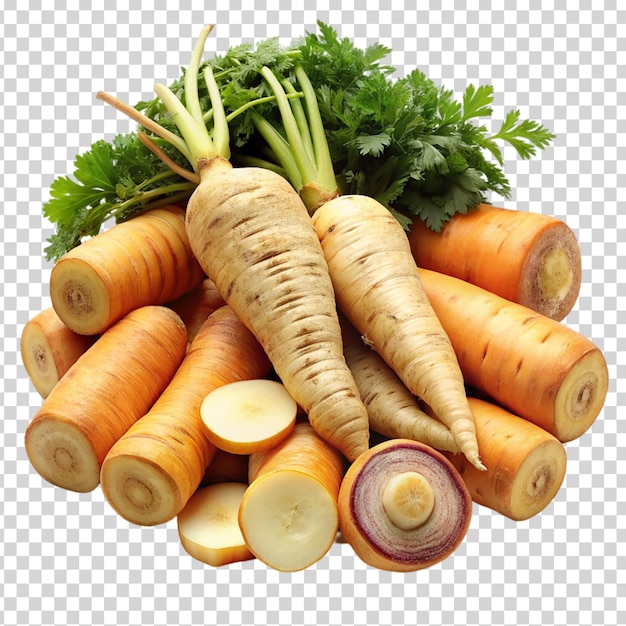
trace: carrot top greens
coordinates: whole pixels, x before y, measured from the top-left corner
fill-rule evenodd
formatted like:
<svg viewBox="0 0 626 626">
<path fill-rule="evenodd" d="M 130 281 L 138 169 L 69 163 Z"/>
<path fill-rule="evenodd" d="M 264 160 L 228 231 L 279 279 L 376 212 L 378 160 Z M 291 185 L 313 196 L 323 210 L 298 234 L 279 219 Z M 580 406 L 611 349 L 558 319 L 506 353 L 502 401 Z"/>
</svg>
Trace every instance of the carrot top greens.
<svg viewBox="0 0 626 626">
<path fill-rule="evenodd" d="M 201 128 L 202 144 L 230 159 L 233 164 L 260 165 L 282 172 L 296 187 L 314 183 L 326 188 L 337 186 L 338 192 L 371 195 L 387 207 L 406 228 L 415 219 L 421 219 L 437 232 L 451 216 L 487 201 L 491 191 L 507 199 L 511 191 L 504 169 L 502 145 L 509 144 L 521 159 L 531 159 L 556 137 L 538 122 L 522 119 L 519 109 L 509 111 L 494 133 L 481 120 L 491 119 L 494 94 L 492 85 L 468 85 L 460 99 L 417 68 L 402 76 L 383 61 L 391 51 L 377 43 L 361 50 L 331 27 L 319 22 L 319 34 L 310 33 L 286 47 L 274 39 L 234 46 L 224 53 L 205 60 L 197 58 L 190 77 L 185 70 L 167 89 L 163 87 L 154 100 L 137 103 L 133 108 L 182 140 L 179 145 L 194 143 L 194 134 L 183 137 L 177 122 L 178 99 L 198 124 L 206 124 L 206 134 Z M 182 150 L 139 123 L 137 131 L 94 143 L 89 150 L 76 158 L 74 175 L 54 179 L 43 213 L 56 228 L 45 251 L 47 259 L 56 259 L 87 237 L 96 234 L 107 220 L 124 221 L 151 207 L 188 198 L 198 181 L 183 172 L 203 148 Z M 153 154 L 141 137 L 148 136 L 170 159 L 169 165 Z M 186 98 L 186 90 L 194 90 L 193 100 Z M 214 107 L 218 89 L 221 106 Z"/>
</svg>

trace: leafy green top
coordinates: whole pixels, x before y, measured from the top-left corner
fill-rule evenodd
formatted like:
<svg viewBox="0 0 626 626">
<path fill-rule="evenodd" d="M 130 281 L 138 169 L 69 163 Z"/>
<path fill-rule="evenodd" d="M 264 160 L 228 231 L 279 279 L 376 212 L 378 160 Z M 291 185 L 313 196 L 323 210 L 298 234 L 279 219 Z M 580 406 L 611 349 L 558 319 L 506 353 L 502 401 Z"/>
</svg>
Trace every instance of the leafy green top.
<svg viewBox="0 0 626 626">
<path fill-rule="evenodd" d="M 233 46 L 225 54 L 200 62 L 197 57 L 192 77 L 183 72 L 169 87 L 168 91 L 207 125 L 210 140 L 229 147 L 232 164 L 252 164 L 274 168 L 296 183 L 302 176 L 301 166 L 307 153 L 316 164 L 310 138 L 303 133 L 300 157 L 284 147 L 289 143 L 277 91 L 267 80 L 268 72 L 278 80 L 296 118 L 296 126 L 305 114 L 303 105 L 302 72 L 314 91 L 336 183 L 341 192 L 372 195 L 390 209 L 406 228 L 414 218 L 423 220 L 436 231 L 453 215 L 485 202 L 490 191 L 509 198 L 511 188 L 503 171 L 504 159 L 500 144 L 512 145 L 519 157 L 527 160 L 549 145 L 555 136 L 537 122 L 522 119 L 519 110 L 510 111 L 493 135 L 479 119 L 492 117 L 493 86 L 468 86 L 459 101 L 416 68 L 400 79 L 393 76 L 396 69 L 383 63 L 391 51 L 378 43 L 361 50 L 329 26 L 319 22 L 319 34 L 310 33 L 288 46 L 281 46 L 276 39 Z M 140 124 L 137 133 L 117 136 L 112 142 L 98 141 L 75 161 L 74 179 L 64 175 L 53 182 L 43 214 L 58 228 L 45 252 L 49 259 L 56 259 L 87 236 L 96 234 L 108 218 L 122 221 L 158 203 L 172 202 L 190 195 L 196 183 L 171 170 L 138 139 L 145 132 L 176 164 L 190 163 L 190 154 L 183 155 Z M 170 98 L 168 107 L 160 97 L 136 104 L 135 109 L 172 133 L 180 136 Z M 228 124 L 229 137 L 216 139 L 214 115 L 221 110 Z M 328 171 L 304 164 L 305 177 L 321 176 L 328 187 Z M 187 103 L 186 92 L 193 85 L 193 103 Z M 221 107 L 213 108 L 218 87 Z M 269 124 L 275 141 L 267 142 Z"/>
</svg>

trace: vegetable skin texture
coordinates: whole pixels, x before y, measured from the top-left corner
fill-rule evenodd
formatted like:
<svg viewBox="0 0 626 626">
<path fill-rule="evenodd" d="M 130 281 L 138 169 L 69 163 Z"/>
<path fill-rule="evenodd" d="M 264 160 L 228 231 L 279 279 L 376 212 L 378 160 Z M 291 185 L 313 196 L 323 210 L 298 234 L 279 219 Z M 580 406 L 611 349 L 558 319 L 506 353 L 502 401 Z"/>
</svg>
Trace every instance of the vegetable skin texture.
<svg viewBox="0 0 626 626">
<path fill-rule="evenodd" d="M 408 234 L 412 251 L 418 266 L 454 276 L 482 287 L 507 299 L 518 303 L 561 322 L 573 308 L 578 298 L 581 282 L 581 251 L 575 234 L 566 223 L 554 217 L 537 213 L 508 209 L 482 204 L 466 213 L 454 215 L 438 233 L 428 228 L 422 220 L 414 220 Z"/>
<path fill-rule="evenodd" d="M 154 403 L 169 383 L 183 359 L 187 345 L 187 337 L 185 327 L 177 314 L 164 306 L 146 306 L 132 311 L 103 333 L 96 343 L 77 360 L 53 389 L 29 424 L 25 434 L 25 448 L 32 466 L 48 482 L 71 491 L 88 492 L 98 487 L 102 462 L 115 443 Z"/>
<path fill-rule="evenodd" d="M 435 311 L 452 342 L 467 384 L 483 392 L 515 414 L 540 426 L 563 442 L 578 438 L 590 428 L 602 409 L 608 389 L 608 368 L 603 353 L 592 341 L 564 324 L 465 281 L 430 270 L 420 269 L 422 283 Z"/>
<path fill-rule="evenodd" d="M 351 325 L 344 319 L 342 323 L 346 361 L 352 372 L 369 415 L 370 429 L 387 438 L 405 438 L 420 441 L 437 449 L 458 453 L 458 447 L 449 429 L 437 419 L 427 413 L 420 407 L 418 399 L 412 394 L 377 352 L 365 345 Z"/>
<path fill-rule="evenodd" d="M 325 556 L 336 538 L 338 523 L 337 497 L 344 472 L 344 461 L 338 450 L 321 438 L 306 420 L 296 424 L 290 436 L 270 450 L 249 455 L 249 485 L 239 508 L 239 524 L 246 543 L 253 554 L 268 566 L 279 571 L 298 571 L 307 568 Z"/>
<path fill-rule="evenodd" d="M 449 340 L 426 296 L 405 233 L 400 225 L 383 205 L 370 197 L 346 195 L 320 205 L 311 218 L 321 243 L 335 290 L 338 306 L 345 316 L 395 372 L 409 390 L 432 408 L 437 418 L 449 428 L 460 450 L 478 467 L 482 467 L 476 440 L 472 414 L 467 401 L 463 379 L 457 359 Z"/>
<path fill-rule="evenodd" d="M 321 247 L 304 204 L 289 182 L 273 171 L 260 168 L 234 168 L 225 159 L 217 157 L 200 169 L 201 182 L 189 200 L 186 215 L 187 231 L 192 250 L 206 274 L 215 284 L 223 298 L 252 332 L 263 347 L 285 387 L 306 413 L 315 430 L 351 460 L 367 449 L 369 432 L 368 417 L 352 375 L 345 362 L 333 287 Z"/>
<path fill-rule="evenodd" d="M 239 505 L 247 487 L 245 483 L 228 482 L 207 486 L 196 491 L 179 514 L 177 520 L 177 527 L 181 544 L 188 554 L 198 560 L 214 567 L 218 567 L 237 562 L 253 559 L 254 557 L 244 542 L 238 522 Z"/>
<path fill-rule="evenodd" d="M 47 397 L 53 388 L 76 360 L 96 341 L 97 336 L 86 336 L 75 333 L 68 328 L 58 316 L 52 307 L 48 307 L 31 318 L 24 326 L 20 340 L 20 354 L 27 373 L 35 389 L 43 398 Z"/>
<path fill-rule="evenodd" d="M 199 486 L 215 453 L 215 446 L 206 438 L 200 416 L 200 406 L 207 393 L 228 383 L 263 376 L 269 371 L 269 362 L 258 343 L 229 307 L 223 306 L 208 317 L 192 342 L 179 368 L 169 384 L 149 411 L 118 440 L 104 459 L 101 472 L 101 487 L 107 500 L 114 510 L 128 521 L 145 526 L 166 523 L 177 515 Z"/>
<path fill-rule="evenodd" d="M 164 304 L 188 292 L 203 280 L 204 274 L 193 256 L 185 231 L 183 210 L 175 206 L 149 210 L 129 221 L 120 223 L 87 240 L 64 255 L 52 268 L 50 278 L 50 293 L 52 305 L 60 318 L 74 332 L 87 335 L 100 334 L 127 313 L 142 306 Z"/>
<path fill-rule="evenodd" d="M 461 475 L 475 502 L 492 509 L 515 521 L 522 521 L 537 515 L 549 505 L 557 494 L 565 477 L 567 461 L 566 449 L 562 443 L 547 431 L 493 403 L 480 398 L 470 397 L 469 401 L 474 415 L 480 449 L 487 468 L 486 472 L 479 472 L 460 455 L 443 452 Z"/>
<path fill-rule="evenodd" d="M 349 467 L 342 482 L 339 494 L 340 532 L 362 561 L 370 566 L 389 571 L 408 572 L 427 568 L 444 560 L 454 552 L 466 536 L 471 521 L 472 501 L 468 489 L 456 470 L 443 454 L 420 442 L 406 439 L 391 439 L 373 446 Z M 388 513 L 383 502 L 389 481 L 397 479 L 402 481 L 407 474 L 422 476 L 429 485 L 434 501 L 427 516 L 415 515 L 415 526 L 411 528 L 400 527 L 395 523 L 396 516 Z M 396 502 L 402 509 L 421 508 L 422 491 L 413 492 L 414 485 L 412 480 Z"/>
</svg>

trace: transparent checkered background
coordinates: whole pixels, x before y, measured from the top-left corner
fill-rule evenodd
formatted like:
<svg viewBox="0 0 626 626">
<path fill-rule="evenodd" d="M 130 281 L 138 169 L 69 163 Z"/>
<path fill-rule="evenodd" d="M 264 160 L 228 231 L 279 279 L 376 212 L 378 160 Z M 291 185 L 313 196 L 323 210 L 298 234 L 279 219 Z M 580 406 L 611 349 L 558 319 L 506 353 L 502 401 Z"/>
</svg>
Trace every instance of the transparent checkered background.
<svg viewBox="0 0 626 626">
<path fill-rule="evenodd" d="M 614 1 L 523 0 L 511 11 L 485 0 L 406 3 L 406 9 L 389 10 L 390 2 L 351 0 L 224 2 L 124 2 L 118 10 L 80 9 L 77 1 L 5 0 L 0 34 L 1 232 L 2 399 L 0 480 L 2 620 L 3 624 L 291 624 L 511 624 L 626 624 L 626 584 L 617 577 L 626 567 L 626 482 L 617 465 L 626 461 L 625 421 L 618 421 L 618 407 L 626 404 L 623 386 L 616 381 L 625 377 L 626 260 L 617 247 L 626 235 L 624 192 L 626 180 L 626 40 L 618 36 L 625 26 L 626 12 Z M 294 574 L 279 574 L 254 561 L 216 569 L 194 562 L 180 547 L 174 523 L 147 529 L 125 523 L 108 507 L 99 490 L 79 496 L 48 485 L 30 468 L 23 446 L 24 429 L 41 402 L 25 375 L 18 352 L 21 329 L 29 317 L 48 305 L 49 264 L 42 260 L 43 244 L 52 231 L 40 214 L 52 178 L 69 173 L 74 156 L 98 139 L 131 129 L 130 123 L 93 97 L 102 88 L 129 102 L 151 97 L 153 82 L 177 79 L 202 24 L 217 23 L 206 52 L 224 52 L 229 45 L 276 36 L 288 41 L 314 29 L 317 18 L 332 25 L 362 46 L 377 40 L 393 49 L 390 61 L 402 71 L 417 66 L 460 94 L 468 83 L 492 82 L 496 91 L 495 120 L 513 107 L 551 127 L 558 136 L 554 146 L 529 163 L 504 152 L 514 195 L 504 206 L 548 212 L 566 220 L 578 234 L 583 254 L 583 284 L 578 306 L 565 321 L 604 348 L 612 379 L 605 409 L 588 434 L 567 445 L 569 464 L 565 483 L 555 500 L 540 516 L 517 524 L 485 509 L 476 508 L 467 539 L 454 555 L 438 566 L 412 574 L 392 574 L 365 567 L 346 545 L 336 545 L 316 567 Z"/>
</svg>

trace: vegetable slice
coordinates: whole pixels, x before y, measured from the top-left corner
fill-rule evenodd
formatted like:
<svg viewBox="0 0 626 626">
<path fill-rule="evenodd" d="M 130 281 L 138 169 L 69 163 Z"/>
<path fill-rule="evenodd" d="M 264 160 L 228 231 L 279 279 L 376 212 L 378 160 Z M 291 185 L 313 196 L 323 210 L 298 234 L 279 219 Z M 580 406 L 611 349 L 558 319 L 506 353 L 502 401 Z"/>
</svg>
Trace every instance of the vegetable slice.
<svg viewBox="0 0 626 626">
<path fill-rule="evenodd" d="M 203 428 L 208 439 L 217 447 L 228 452 L 239 454 L 250 454 L 269 449 L 289 435 L 296 422 L 297 404 L 280 382 L 267 379 L 258 379 L 233 382 L 215 389 L 208 393 L 201 403 L 200 412 Z"/>
<path fill-rule="evenodd" d="M 244 541 L 238 522 L 238 512 L 241 501 L 247 487 L 245 483 L 228 482 L 211 485 L 197 490 L 178 515 L 177 526 L 180 540 L 183 547 L 192 557 L 209 565 L 217 567 L 254 558 Z"/>
<path fill-rule="evenodd" d="M 297 571 L 307 568 L 325 556 L 335 539 L 338 527 L 337 495 L 344 470 L 342 455 L 318 435 L 308 422 L 298 422 L 289 437 L 269 451 L 254 454 L 250 456 L 249 486 L 243 498 L 239 512 L 239 523 L 247 545 L 257 558 L 272 568 L 282 571 Z"/>
<path fill-rule="evenodd" d="M 471 521 L 472 503 L 469 491 L 454 467 L 441 453 L 422 443 L 406 439 L 393 439 L 375 445 L 357 459 L 348 469 L 342 482 L 339 494 L 340 531 L 362 561 L 369 565 L 391 571 L 413 571 L 430 567 L 451 555 L 465 538 Z"/>
</svg>

